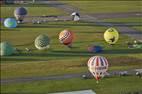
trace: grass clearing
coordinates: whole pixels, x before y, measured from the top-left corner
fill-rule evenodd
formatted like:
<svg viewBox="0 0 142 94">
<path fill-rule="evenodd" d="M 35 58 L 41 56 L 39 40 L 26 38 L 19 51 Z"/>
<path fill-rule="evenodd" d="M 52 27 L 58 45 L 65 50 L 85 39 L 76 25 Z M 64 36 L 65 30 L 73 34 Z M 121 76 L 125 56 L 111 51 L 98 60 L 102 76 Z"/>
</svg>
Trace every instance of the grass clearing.
<svg viewBox="0 0 142 94">
<path fill-rule="evenodd" d="M 17 28 L 11 29 L 5 28 L 1 23 L 1 30 L 0 41 L 8 41 L 12 43 L 14 47 L 18 48 L 23 51 L 12 56 L 7 56 L 1 57 L 1 79 L 9 78 L 24 77 L 38 76 L 59 75 L 64 74 L 85 72 L 88 71 L 86 64 L 87 60 L 92 56 L 97 55 L 105 56 L 109 60 L 110 66 L 109 70 L 124 70 L 138 68 L 142 68 L 142 51 L 139 49 L 128 49 L 128 48 L 125 42 L 128 41 L 133 41 L 133 39 L 126 36 L 120 34 L 119 41 L 114 46 L 110 46 L 105 42 L 103 38 L 103 34 L 107 27 L 99 26 L 94 24 L 86 23 L 75 23 L 68 21 L 70 22 L 51 22 L 40 24 L 20 24 Z M 21 93 L 43 93 L 64 91 L 77 90 L 88 89 L 92 89 L 99 94 L 119 94 L 128 92 L 141 91 L 141 79 L 136 77 L 130 76 L 128 77 L 121 77 L 123 78 L 116 77 L 108 78 L 104 79 L 97 85 L 94 79 L 82 80 L 84 79 L 72 79 L 57 81 L 43 81 L 23 83 L 16 84 L 2 85 L 1 90 L 2 93 L 16 93 L 14 92 Z M 80 8 L 82 13 L 92 13 L 113 12 L 125 12 L 140 11 L 140 1 L 97 1 L 67 1 L 63 1 L 74 5 Z M 63 45 L 59 43 L 58 36 L 59 32 L 65 29 L 71 29 L 75 34 L 75 39 L 73 45 L 74 49 L 70 49 Z M 31 7 L 27 7 L 30 11 L 28 15 L 34 16 L 38 16 L 47 13 L 47 15 L 67 15 L 63 11 L 50 7 L 44 6 L 39 8 Z M 34 44 L 34 39 L 40 34 L 47 34 L 51 39 L 51 48 L 45 51 L 39 51 L 35 49 Z M 18 6 L 5 6 L 7 7 L 2 6 L 2 17 L 13 17 L 13 10 Z M 91 53 L 87 52 L 87 47 L 91 44 L 99 45 L 103 46 L 104 51 L 101 53 Z M 28 48 L 32 49 L 32 52 L 26 52 L 24 48 Z M 35 12 L 41 9 L 44 11 Z M 137 19 L 136 17 L 136 21 L 140 21 Z M 129 21 L 132 19 L 126 19 Z M 113 86 L 115 82 L 115 87 Z"/>
<path fill-rule="evenodd" d="M 129 92 L 141 92 L 142 90 L 140 86 L 142 85 L 141 80 L 142 82 L 142 79 L 141 79 L 137 77 L 131 77 L 127 76 L 129 77 L 119 77 L 105 78 L 100 81 L 97 85 L 95 79 L 88 79 L 86 80 L 78 78 L 79 79 L 73 79 L 53 81 L 52 80 L 48 81 L 39 81 L 35 82 L 21 83 L 5 85 L 2 85 L 1 90 L 2 93 L 32 93 L 45 93 L 56 92 L 69 91 L 82 90 L 87 89 L 91 89 L 95 91 L 96 93 L 103 94 L 121 94 Z M 115 87 L 114 85 L 115 82 Z"/>
<path fill-rule="evenodd" d="M 79 8 L 79 11 L 83 13 L 108 13 L 123 12 L 137 12 L 141 11 L 141 1 L 61 1 L 65 3 L 73 6 Z"/>
<path fill-rule="evenodd" d="M 127 24 L 136 24 L 136 26 L 135 25 L 131 27 L 139 31 L 142 31 L 142 25 L 141 27 L 142 23 L 141 25 L 142 21 L 142 18 L 140 17 L 128 17 L 126 18 L 117 18 L 105 19 L 101 21 L 108 22 L 115 22 Z M 138 27 L 137 25 L 138 23 L 139 25 Z"/>
</svg>

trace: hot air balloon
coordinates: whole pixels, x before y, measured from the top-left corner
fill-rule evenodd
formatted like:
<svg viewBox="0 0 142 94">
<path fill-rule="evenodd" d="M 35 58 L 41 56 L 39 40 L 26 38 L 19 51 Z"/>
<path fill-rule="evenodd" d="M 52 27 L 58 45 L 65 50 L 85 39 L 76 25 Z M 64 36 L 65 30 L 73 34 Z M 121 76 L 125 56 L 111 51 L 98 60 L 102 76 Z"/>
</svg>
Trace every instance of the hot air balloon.
<svg viewBox="0 0 142 94">
<path fill-rule="evenodd" d="M 35 40 L 35 47 L 40 50 L 44 50 L 49 48 L 50 46 L 50 40 L 48 36 L 43 34 L 39 35 Z"/>
<path fill-rule="evenodd" d="M 18 21 L 20 24 L 22 22 L 24 18 L 27 14 L 27 10 L 23 7 L 18 7 L 20 8 L 16 8 L 14 12 L 14 15 L 15 17 Z"/>
<path fill-rule="evenodd" d="M 15 50 L 12 45 L 8 42 L 1 42 L 0 45 L 0 55 L 3 56 L 7 56 L 12 55 L 15 51 Z"/>
<path fill-rule="evenodd" d="M 72 16 L 72 20 L 75 21 L 79 21 L 80 19 L 80 14 L 76 12 L 74 12 L 70 15 Z"/>
<path fill-rule="evenodd" d="M 103 47 L 99 46 L 91 45 L 93 46 L 89 46 L 88 49 L 89 52 L 93 52 L 97 53 L 102 52 L 102 48 Z"/>
<path fill-rule="evenodd" d="M 114 28 L 110 28 L 106 30 L 104 34 L 104 37 L 105 41 L 111 45 L 115 44 L 118 40 L 119 39 L 119 35 L 118 31 Z"/>
<path fill-rule="evenodd" d="M 105 74 L 108 69 L 108 62 L 106 58 L 101 56 L 95 56 L 91 57 L 88 61 L 88 65 L 87 63 L 88 67 L 88 68 L 92 75 L 96 78 L 97 82 L 98 82 L 99 79 L 103 77 L 104 77 Z"/>
<path fill-rule="evenodd" d="M 74 35 L 72 31 L 66 29 L 64 30 L 61 32 L 60 31 L 59 38 L 60 42 L 64 44 L 65 45 L 67 45 L 70 49 L 72 47 L 72 43 L 74 38 Z"/>
<path fill-rule="evenodd" d="M 4 20 L 4 26 L 8 28 L 13 28 L 17 27 L 17 21 L 13 18 L 8 18 Z"/>
</svg>

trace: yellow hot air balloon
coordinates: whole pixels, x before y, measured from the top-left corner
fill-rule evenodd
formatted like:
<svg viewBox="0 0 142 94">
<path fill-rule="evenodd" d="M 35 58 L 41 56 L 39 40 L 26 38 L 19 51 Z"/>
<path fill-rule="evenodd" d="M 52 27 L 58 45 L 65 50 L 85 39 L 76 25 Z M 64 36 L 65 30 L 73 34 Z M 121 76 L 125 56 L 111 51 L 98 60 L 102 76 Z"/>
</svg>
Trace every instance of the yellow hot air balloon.
<svg viewBox="0 0 142 94">
<path fill-rule="evenodd" d="M 118 40 L 119 39 L 119 35 L 118 31 L 114 28 L 110 27 L 112 28 L 107 29 L 104 34 L 104 37 L 105 41 L 111 45 L 115 44 Z"/>
</svg>

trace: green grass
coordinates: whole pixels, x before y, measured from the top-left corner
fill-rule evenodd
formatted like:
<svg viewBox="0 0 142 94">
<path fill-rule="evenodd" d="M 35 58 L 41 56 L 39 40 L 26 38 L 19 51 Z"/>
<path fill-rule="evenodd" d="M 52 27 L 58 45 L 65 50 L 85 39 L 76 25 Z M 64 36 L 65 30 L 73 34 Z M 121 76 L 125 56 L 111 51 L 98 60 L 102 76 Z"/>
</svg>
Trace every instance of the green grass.
<svg viewBox="0 0 142 94">
<path fill-rule="evenodd" d="M 59 75 L 64 74 L 85 72 L 88 71 L 86 64 L 88 59 L 92 56 L 97 55 L 105 56 L 108 60 L 110 64 L 109 70 L 122 70 L 138 68 L 142 68 L 141 58 L 142 54 L 140 49 L 128 49 L 125 42 L 135 40 L 121 34 L 118 42 L 114 46 L 110 46 L 105 42 L 103 38 L 103 34 L 108 27 L 99 26 L 89 23 L 76 23 L 68 21 L 68 22 L 51 22 L 40 24 L 20 24 L 17 28 L 11 29 L 5 28 L 1 23 L 1 30 L 0 41 L 8 41 L 12 43 L 14 47 L 21 49 L 21 53 L 16 53 L 12 56 L 7 56 L 1 57 L 1 78 L 10 78 L 23 77 L 38 76 Z M 74 79 L 59 81 L 46 81 L 23 83 L 20 84 L 4 85 L 1 88 L 1 92 L 10 92 L 8 93 L 15 92 L 48 92 L 65 91 L 85 89 L 92 89 L 100 94 L 119 94 L 122 92 L 134 91 L 141 90 L 140 86 L 141 86 L 140 79 L 133 77 L 126 77 L 122 78 L 116 77 L 112 77 L 114 78 L 103 79 L 98 86 L 96 85 L 95 80 L 89 79 L 91 80 Z M 82 2 L 78 1 L 76 4 L 80 7 L 82 12 L 88 11 L 88 13 L 107 12 L 113 12 L 115 9 L 115 12 L 135 11 L 139 11 L 139 1 L 135 1 L 125 2 L 121 1 L 118 8 L 118 1 L 114 2 L 112 1 L 101 3 L 98 1 L 94 1 L 96 2 L 91 1 L 87 2 L 87 1 Z M 73 49 L 70 49 L 60 43 L 59 44 L 58 36 L 59 32 L 67 28 L 71 30 L 75 33 L 75 39 L 73 43 Z M 34 39 L 40 34 L 47 34 L 51 40 L 51 48 L 45 51 L 39 51 L 35 48 L 34 43 Z M 30 11 L 28 15 L 42 15 L 46 13 L 49 15 L 65 15 L 67 14 L 61 11 L 61 10 L 49 7 L 40 7 L 40 9 L 33 7 L 27 7 Z M 87 48 L 89 44 L 94 44 L 103 46 L 104 51 L 101 53 L 91 53 L 87 52 Z M 2 10 L 2 17 L 12 17 L 13 15 L 14 6 L 10 6 L 4 7 L 3 5 Z M 27 47 L 33 50 L 31 52 L 26 52 L 25 49 Z M 35 12 L 43 9 L 43 11 Z M 107 7 L 109 3 L 111 6 Z M 97 5 L 94 7 L 94 3 Z M 122 11 L 121 8 L 125 8 Z M 114 87 L 114 83 L 117 85 Z M 104 3 L 106 6 L 103 7 Z M 125 4 L 128 3 L 128 5 Z"/>
<path fill-rule="evenodd" d="M 77 79 L 72 79 L 56 81 L 51 81 L 53 80 L 47 81 L 42 81 L 19 83 L 16 84 L 2 85 L 1 88 L 2 91 L 0 92 L 7 93 L 40 93 L 47 93 L 56 92 L 69 91 L 82 90 L 86 89 L 90 89 L 94 90 L 97 94 L 124 94 L 130 92 L 142 91 L 142 87 L 141 89 L 142 84 L 142 82 L 141 84 L 142 79 L 138 78 L 139 77 L 135 77 L 131 76 L 133 77 L 117 77 L 105 78 L 100 81 L 97 85 L 95 79 L 90 79 L 84 80 L 79 78 Z"/>
<path fill-rule="evenodd" d="M 88 13 L 107 13 L 122 12 L 140 12 L 142 8 L 141 5 L 141 1 L 61 1 L 65 3 L 76 7 L 79 8 L 79 12 Z"/>
<path fill-rule="evenodd" d="M 136 23 L 137 25 L 137 23 L 141 25 L 142 25 L 141 22 L 142 24 L 142 18 L 140 17 L 129 17 L 125 18 L 117 18 L 105 19 L 101 21 L 108 22 L 118 22 L 126 24 L 131 24 Z M 142 31 L 142 26 L 133 26 L 131 27 L 137 30 Z"/>
<path fill-rule="evenodd" d="M 28 12 L 27 16 L 40 16 L 47 15 L 45 16 L 52 15 L 65 15 L 67 14 L 63 11 L 59 9 L 57 9 L 53 7 L 43 6 L 44 7 L 39 7 L 35 6 L 37 7 L 32 6 L 34 7 L 26 6 L 28 7 L 24 7 L 29 11 L 26 12 Z M 2 18 L 13 17 L 14 17 L 14 10 L 18 7 L 22 7 L 20 5 L 18 6 L 12 6 L 11 8 L 10 4 L 8 7 L 8 5 L 6 6 L 2 6 L 0 7 L 1 13 L 0 17 Z M 39 12 L 40 10 L 40 14 Z"/>
<path fill-rule="evenodd" d="M 83 23 L 79 23 L 75 25 L 75 23 L 69 22 L 58 22 L 60 23 L 50 22 L 52 23 L 38 25 L 39 27 L 38 29 L 33 27 L 37 27 L 31 24 L 23 24 L 18 27 L 20 28 L 16 28 L 11 31 L 3 27 L 2 30 L 1 35 L 1 41 L 10 41 L 14 46 L 15 47 L 21 49 L 22 51 L 20 54 L 16 53 L 15 56 L 11 56 L 3 57 L 1 59 L 1 67 L 2 65 L 1 72 L 2 78 L 12 78 L 16 77 L 35 76 L 40 76 L 55 75 L 73 73 L 86 72 L 87 70 L 87 66 L 82 66 L 83 65 L 87 63 L 87 61 L 91 56 L 96 55 L 100 55 L 104 56 L 108 58 L 111 65 L 110 70 L 119 70 L 137 68 L 141 68 L 142 65 L 140 61 L 142 60 L 140 58 L 142 55 L 139 49 L 132 50 L 127 48 L 127 46 L 125 43 L 125 41 L 133 40 L 125 36 L 121 35 L 119 40 L 117 44 L 112 47 L 107 44 L 104 40 L 103 37 L 103 32 L 108 28 L 104 27 L 94 26 L 89 26 L 89 24 Z M 59 43 L 58 36 L 59 32 L 63 30 L 65 28 L 61 26 L 66 26 L 70 29 L 74 31 L 75 35 L 75 40 L 73 44 L 74 48 L 70 49 L 63 45 Z M 35 49 L 34 44 L 34 40 L 38 35 L 43 33 L 46 34 L 51 38 L 51 48 L 46 51 L 39 51 Z M 99 44 L 103 46 L 104 50 L 104 52 L 96 54 L 87 52 L 87 46 L 91 44 Z M 33 49 L 33 52 L 29 53 L 28 54 L 25 50 L 26 47 Z M 25 28 L 24 26 L 34 26 L 29 28 Z M 49 27 L 51 26 L 52 28 L 41 28 L 45 26 Z M 53 28 L 56 24 L 59 28 Z M 129 53 L 132 56 L 128 56 Z M 123 59 L 127 59 L 124 62 Z M 54 66 L 59 66 L 55 68 Z M 81 66 L 82 67 L 76 67 L 77 66 Z M 123 65 L 127 65 L 128 66 L 123 66 Z M 17 35 L 17 37 L 14 36 Z M 25 45 L 28 44 L 30 45 Z"/>
<path fill-rule="evenodd" d="M 118 22 L 125 23 L 136 22 L 141 23 L 142 22 L 142 18 L 140 17 L 129 17 L 125 18 L 115 18 L 105 19 L 102 21 L 111 22 Z"/>
</svg>

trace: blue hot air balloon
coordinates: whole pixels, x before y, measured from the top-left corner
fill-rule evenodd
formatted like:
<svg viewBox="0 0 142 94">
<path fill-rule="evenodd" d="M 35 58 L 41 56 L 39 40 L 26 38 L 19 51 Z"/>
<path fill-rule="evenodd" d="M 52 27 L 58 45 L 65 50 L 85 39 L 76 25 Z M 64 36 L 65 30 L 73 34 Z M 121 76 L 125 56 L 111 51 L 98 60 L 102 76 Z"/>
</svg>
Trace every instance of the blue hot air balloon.
<svg viewBox="0 0 142 94">
<path fill-rule="evenodd" d="M 17 21 L 13 18 L 8 18 L 4 20 L 4 26 L 8 28 L 13 28 L 17 27 Z"/>
<path fill-rule="evenodd" d="M 102 52 L 102 47 L 101 46 L 97 46 L 93 45 L 94 46 L 89 46 L 88 49 L 89 52 L 93 52 L 97 53 Z"/>
<path fill-rule="evenodd" d="M 27 10 L 23 7 L 18 7 L 20 8 L 16 8 L 14 12 L 14 15 L 16 19 L 20 22 L 22 22 L 24 18 L 27 14 Z"/>
</svg>

